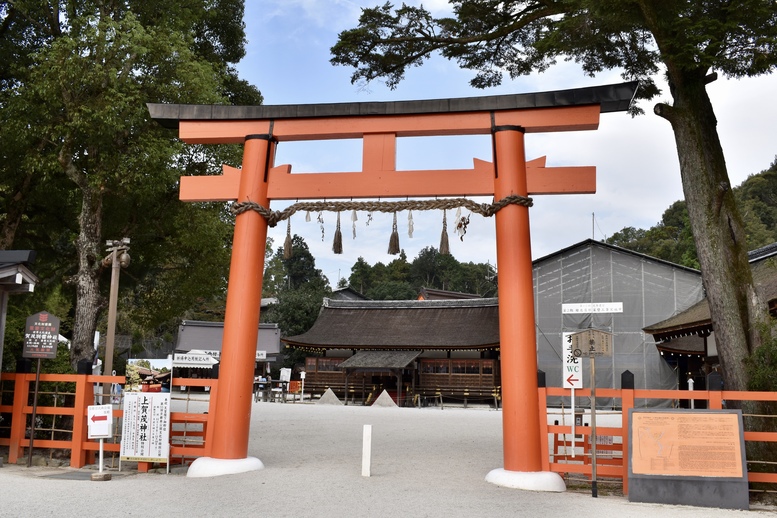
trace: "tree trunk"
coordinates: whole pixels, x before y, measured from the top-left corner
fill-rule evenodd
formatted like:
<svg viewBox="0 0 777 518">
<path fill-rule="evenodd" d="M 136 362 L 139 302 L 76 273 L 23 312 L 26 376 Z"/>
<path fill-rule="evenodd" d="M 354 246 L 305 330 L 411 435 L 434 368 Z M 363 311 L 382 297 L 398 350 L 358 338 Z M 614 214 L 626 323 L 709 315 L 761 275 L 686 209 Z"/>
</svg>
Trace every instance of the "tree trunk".
<svg viewBox="0 0 777 518">
<path fill-rule="evenodd" d="M 659 103 L 654 111 L 669 121 L 674 131 L 680 166 L 683 189 L 702 273 L 703 284 L 710 310 L 726 390 L 747 390 L 749 378 L 744 360 L 761 344 L 762 325 L 768 318 L 767 308 L 756 292 L 748 259 L 746 237 L 742 220 L 737 209 L 716 127 L 717 123 L 706 88 L 707 79 L 703 70 L 680 71 L 669 64 L 668 74 L 674 105 L 670 107 Z"/>
<path fill-rule="evenodd" d="M 103 303 L 99 288 L 99 274 L 102 270 L 100 245 L 101 240 L 102 200 L 101 194 L 88 186 L 82 186 L 82 209 L 79 219 L 80 232 L 77 242 L 78 266 L 78 271 L 73 280 L 76 287 L 76 302 L 73 326 L 73 335 L 70 361 L 75 371 L 79 360 L 85 359 L 94 360 L 94 337 L 98 316 L 102 308 Z"/>
</svg>

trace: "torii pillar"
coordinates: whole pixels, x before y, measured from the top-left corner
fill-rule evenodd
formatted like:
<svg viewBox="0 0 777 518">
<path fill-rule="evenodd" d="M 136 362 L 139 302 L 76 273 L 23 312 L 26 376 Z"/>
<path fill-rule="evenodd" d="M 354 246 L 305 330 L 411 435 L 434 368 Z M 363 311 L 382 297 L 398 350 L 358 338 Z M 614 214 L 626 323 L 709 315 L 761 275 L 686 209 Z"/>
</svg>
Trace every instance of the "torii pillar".
<svg viewBox="0 0 777 518">
<path fill-rule="evenodd" d="M 181 199 L 185 201 L 250 201 L 269 209 L 270 200 L 433 197 L 438 196 L 494 196 L 496 202 L 512 195 L 595 193 L 595 167 L 545 168 L 545 158 L 525 162 L 524 133 L 597 129 L 600 112 L 627 111 L 638 84 L 632 83 L 550 92 L 473 98 L 377 103 L 239 107 L 148 104 L 152 117 L 168 128 L 178 128 L 180 138 L 188 143 L 244 143 L 243 170 L 225 166 L 223 176 L 181 177 Z M 536 345 L 528 206 L 508 205 L 496 213 L 497 264 L 499 271 L 499 297 L 504 467 L 491 471 L 485 479 L 495 484 L 528 490 L 565 491 L 565 485 L 559 474 L 543 470 L 542 441 L 538 403 Z M 267 223 L 258 213 L 249 210 L 236 216 L 218 389 L 210 408 L 216 419 L 208 440 L 212 457 L 197 458 L 189 469 L 188 476 L 209 476 L 263 469 L 261 461 L 248 455 L 255 347 L 258 329 Z M 492 163 L 475 159 L 471 170 L 396 171 L 396 141 L 397 137 L 491 134 L 495 151 Z M 274 146 L 282 141 L 343 139 L 360 137 L 363 142 L 363 170 L 356 172 L 291 174 L 291 165 L 273 166 Z"/>
</svg>

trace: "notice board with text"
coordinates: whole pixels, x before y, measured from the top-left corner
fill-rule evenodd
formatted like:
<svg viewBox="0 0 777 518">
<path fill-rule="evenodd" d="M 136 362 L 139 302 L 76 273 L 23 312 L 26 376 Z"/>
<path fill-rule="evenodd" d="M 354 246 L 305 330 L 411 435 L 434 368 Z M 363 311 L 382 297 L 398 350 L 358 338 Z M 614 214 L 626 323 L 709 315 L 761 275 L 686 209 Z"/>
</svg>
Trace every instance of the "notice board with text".
<svg viewBox="0 0 777 518">
<path fill-rule="evenodd" d="M 629 409 L 629 501 L 661 503 L 739 509 L 749 509 L 749 500 L 742 416 L 740 410 Z"/>
</svg>

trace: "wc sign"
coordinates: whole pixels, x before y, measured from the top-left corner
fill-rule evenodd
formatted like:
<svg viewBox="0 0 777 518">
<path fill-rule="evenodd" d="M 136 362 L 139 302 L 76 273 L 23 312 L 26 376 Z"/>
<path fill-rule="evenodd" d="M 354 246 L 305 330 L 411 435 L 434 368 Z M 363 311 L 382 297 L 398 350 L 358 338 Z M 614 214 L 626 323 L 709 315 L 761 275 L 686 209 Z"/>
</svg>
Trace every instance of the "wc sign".
<svg viewBox="0 0 777 518">
<path fill-rule="evenodd" d="M 572 336 L 576 333 L 564 332 L 562 335 L 562 358 L 563 362 L 562 371 L 562 388 L 569 389 L 578 389 L 583 388 L 582 363 L 582 358 L 574 354 Z"/>
</svg>

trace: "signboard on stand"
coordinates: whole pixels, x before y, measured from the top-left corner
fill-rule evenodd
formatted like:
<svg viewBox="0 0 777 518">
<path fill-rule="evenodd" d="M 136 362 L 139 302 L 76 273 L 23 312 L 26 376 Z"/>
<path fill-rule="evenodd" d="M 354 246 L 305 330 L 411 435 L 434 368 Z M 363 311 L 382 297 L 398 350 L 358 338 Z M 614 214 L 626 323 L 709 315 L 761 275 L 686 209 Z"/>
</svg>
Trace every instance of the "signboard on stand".
<svg viewBox="0 0 777 518">
<path fill-rule="evenodd" d="M 57 348 L 59 336 L 60 319 L 44 311 L 30 316 L 26 319 L 24 345 L 22 356 L 25 358 L 52 359 L 56 358 Z"/>
<path fill-rule="evenodd" d="M 170 396 L 168 380 L 172 373 L 172 357 L 160 360 L 129 360 L 127 370 L 128 374 L 124 392 L 124 413 L 120 454 L 120 460 L 143 462 L 165 462 L 169 464 L 170 440 Z"/>
<path fill-rule="evenodd" d="M 573 342 L 572 338 L 575 334 L 566 332 L 562 334 L 563 348 L 563 354 L 562 387 L 566 389 L 583 389 L 582 361 L 579 355 L 574 354 Z"/>
<path fill-rule="evenodd" d="M 607 332 L 595 329 L 588 329 L 570 335 L 573 356 L 577 358 L 588 357 L 590 366 L 591 400 L 591 461 L 592 471 L 591 480 L 593 497 L 598 497 L 597 478 L 597 445 L 596 422 L 596 381 L 595 360 L 598 356 L 612 356 L 612 334 Z"/>
<path fill-rule="evenodd" d="M 124 392 L 124 414 L 120 457 L 122 461 L 155 462 L 168 462 L 169 457 L 170 413 L 170 393 Z"/>
<path fill-rule="evenodd" d="M 37 365 L 33 397 L 33 406 L 31 418 L 32 428 L 29 435 L 28 462 L 27 467 L 31 467 L 35 432 L 35 424 L 37 420 L 37 410 L 38 392 L 41 370 L 41 359 L 55 359 L 57 354 L 57 348 L 59 336 L 60 319 L 44 311 L 27 317 L 25 324 L 24 346 L 22 354 L 23 358 L 37 358 Z"/>
<path fill-rule="evenodd" d="M 92 405 L 88 407 L 87 421 L 88 435 L 88 439 L 103 439 L 112 437 L 113 413 L 112 405 Z"/>
</svg>

